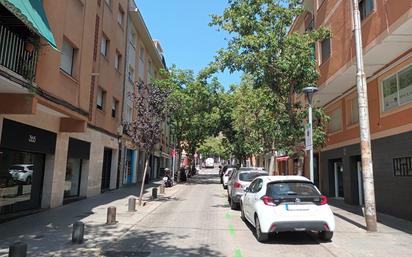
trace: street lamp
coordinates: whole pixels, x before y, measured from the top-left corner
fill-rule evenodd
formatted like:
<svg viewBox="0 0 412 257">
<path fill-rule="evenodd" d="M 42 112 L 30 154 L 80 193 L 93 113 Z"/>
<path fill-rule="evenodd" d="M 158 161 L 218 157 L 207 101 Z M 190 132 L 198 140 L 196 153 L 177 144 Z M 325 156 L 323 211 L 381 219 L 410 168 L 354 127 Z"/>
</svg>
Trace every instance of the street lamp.
<svg viewBox="0 0 412 257">
<path fill-rule="evenodd" d="M 309 150 L 309 154 L 310 160 L 309 164 L 310 172 L 310 179 L 314 184 L 314 180 L 313 153 L 313 139 L 312 134 L 313 136 L 313 130 L 312 121 L 313 121 L 312 117 L 312 113 L 313 95 L 318 91 L 318 87 L 306 87 L 304 88 L 303 89 L 303 93 L 304 92 L 308 102 L 308 123 L 306 129 L 308 129 L 307 133 L 305 129 L 306 139 L 310 142 L 307 142 L 306 146 L 306 150 Z"/>
</svg>

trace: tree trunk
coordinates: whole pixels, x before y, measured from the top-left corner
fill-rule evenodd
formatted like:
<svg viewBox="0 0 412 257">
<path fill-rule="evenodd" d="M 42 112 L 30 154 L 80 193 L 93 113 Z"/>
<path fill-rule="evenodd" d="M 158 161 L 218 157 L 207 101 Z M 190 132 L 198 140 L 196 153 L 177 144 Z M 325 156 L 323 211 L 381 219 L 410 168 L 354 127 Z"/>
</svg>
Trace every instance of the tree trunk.
<svg viewBox="0 0 412 257">
<path fill-rule="evenodd" d="M 145 153 L 145 154 L 147 158 L 146 157 L 144 172 L 142 181 L 141 186 L 139 200 L 139 206 L 142 206 L 142 201 L 144 189 L 145 180 L 148 167 L 150 157 L 149 159 L 149 153 Z"/>
<path fill-rule="evenodd" d="M 269 175 L 279 175 L 277 174 L 276 173 L 276 156 L 274 151 L 272 151 L 270 159 L 269 171 Z"/>
<path fill-rule="evenodd" d="M 177 180 L 178 184 L 180 182 L 181 172 L 180 166 L 181 168 L 182 153 L 181 149 L 179 149 L 178 160 L 176 167 L 177 171 Z"/>
<path fill-rule="evenodd" d="M 304 156 L 300 154 L 299 153 L 298 160 L 297 174 L 298 176 L 302 176 L 304 175 L 303 172 L 303 170 Z"/>
</svg>

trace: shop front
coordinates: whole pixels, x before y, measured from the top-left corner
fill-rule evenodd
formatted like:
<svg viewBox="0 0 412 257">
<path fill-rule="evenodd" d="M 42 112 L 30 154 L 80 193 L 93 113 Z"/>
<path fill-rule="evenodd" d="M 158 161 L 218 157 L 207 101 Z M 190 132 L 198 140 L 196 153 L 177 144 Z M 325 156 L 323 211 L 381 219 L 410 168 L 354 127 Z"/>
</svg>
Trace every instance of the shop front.
<svg viewBox="0 0 412 257">
<path fill-rule="evenodd" d="M 45 163 L 46 155 L 55 153 L 56 139 L 56 134 L 48 131 L 10 120 L 4 119 L 3 123 L 0 147 L 0 220 L 19 212 L 36 209 L 40 208 L 41 204 Z"/>
<path fill-rule="evenodd" d="M 64 199 L 64 203 L 68 203 L 80 199 L 80 191 L 83 165 L 89 160 L 90 156 L 90 143 L 88 142 L 72 138 L 69 138 L 68 154 L 67 159 L 66 171 L 65 180 Z"/>
</svg>

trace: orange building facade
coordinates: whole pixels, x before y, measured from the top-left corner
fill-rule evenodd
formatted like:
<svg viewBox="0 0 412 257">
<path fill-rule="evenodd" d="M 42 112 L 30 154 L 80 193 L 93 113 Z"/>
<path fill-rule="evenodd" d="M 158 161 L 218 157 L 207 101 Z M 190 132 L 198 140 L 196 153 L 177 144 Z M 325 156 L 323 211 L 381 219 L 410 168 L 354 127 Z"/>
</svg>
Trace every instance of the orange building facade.
<svg viewBox="0 0 412 257">
<path fill-rule="evenodd" d="M 412 201 L 412 41 L 412 0 L 395 1 L 373 0 L 361 0 L 360 4 L 365 69 L 367 78 L 369 110 L 377 211 L 408 219 L 412 219 L 412 206 L 404 203 Z M 320 74 L 318 82 L 319 91 L 314 100 L 317 106 L 323 106 L 330 117 L 328 127 L 327 146 L 315 155 L 315 176 L 322 192 L 330 196 L 341 198 L 347 203 L 355 205 L 363 205 L 362 169 L 360 159 L 360 147 L 359 116 L 357 104 L 355 47 L 353 31 L 352 1 L 318 0 L 303 1 L 307 11 L 296 20 L 291 31 L 303 32 L 314 27 L 326 26 L 332 33 L 332 38 L 316 43 L 316 58 Z M 308 173 L 307 160 L 304 173 Z"/>
<path fill-rule="evenodd" d="M 126 66 L 128 31 L 132 12 L 136 9 L 132 0 L 44 0 L 40 6 L 22 5 L 16 0 L 4 0 L 0 6 L 0 188 L 0 220 L 42 208 L 53 208 L 60 205 L 115 189 L 122 185 L 122 138 L 123 130 L 121 125 L 125 114 L 125 85 L 129 70 Z M 147 82 L 149 75 L 158 76 L 158 71 L 165 66 L 153 41 L 149 37 L 151 45 L 144 43 L 148 53 L 143 73 Z M 25 16 L 28 11 L 37 14 Z M 139 35 L 139 44 L 145 35 Z M 166 145 L 167 132 L 163 143 Z M 137 75 L 138 65 L 135 70 Z"/>
</svg>

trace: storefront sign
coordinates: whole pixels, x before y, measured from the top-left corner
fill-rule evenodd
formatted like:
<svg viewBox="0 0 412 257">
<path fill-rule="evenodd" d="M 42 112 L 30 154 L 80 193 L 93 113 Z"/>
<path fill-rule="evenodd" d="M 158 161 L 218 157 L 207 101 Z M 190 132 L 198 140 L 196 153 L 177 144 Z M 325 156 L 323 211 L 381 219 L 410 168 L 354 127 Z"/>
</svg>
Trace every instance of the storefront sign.
<svg viewBox="0 0 412 257">
<path fill-rule="evenodd" d="M 21 123 L 12 120 L 4 119 L 2 133 L 1 142 L 0 146 L 6 148 L 22 151 L 34 152 L 43 153 L 54 154 L 56 145 L 56 134 L 51 132 Z"/>
<path fill-rule="evenodd" d="M 89 159 L 90 157 L 90 142 L 88 142 L 72 138 L 69 139 L 68 157 L 70 158 L 85 159 Z"/>
</svg>

